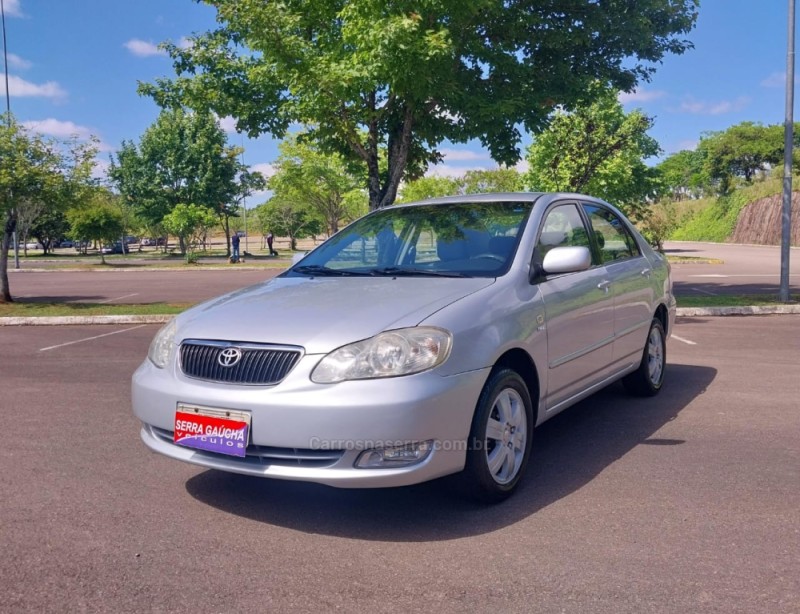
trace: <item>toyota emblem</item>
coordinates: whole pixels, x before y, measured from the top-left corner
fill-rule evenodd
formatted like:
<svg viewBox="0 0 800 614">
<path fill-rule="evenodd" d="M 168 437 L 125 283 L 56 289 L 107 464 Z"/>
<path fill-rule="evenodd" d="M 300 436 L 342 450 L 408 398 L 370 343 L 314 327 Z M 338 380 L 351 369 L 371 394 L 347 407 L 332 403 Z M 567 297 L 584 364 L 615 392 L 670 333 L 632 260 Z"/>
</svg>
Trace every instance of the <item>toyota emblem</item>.
<svg viewBox="0 0 800 614">
<path fill-rule="evenodd" d="M 219 354 L 218 363 L 223 367 L 233 367 L 241 360 L 242 354 L 241 350 L 235 347 L 228 347 Z"/>
</svg>

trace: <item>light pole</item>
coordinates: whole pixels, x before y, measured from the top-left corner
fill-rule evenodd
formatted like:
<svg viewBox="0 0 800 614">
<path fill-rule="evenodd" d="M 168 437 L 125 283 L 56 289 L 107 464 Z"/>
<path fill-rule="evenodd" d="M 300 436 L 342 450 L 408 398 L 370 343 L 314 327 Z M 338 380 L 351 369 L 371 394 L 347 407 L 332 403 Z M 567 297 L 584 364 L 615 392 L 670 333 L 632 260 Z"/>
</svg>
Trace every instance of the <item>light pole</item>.
<svg viewBox="0 0 800 614">
<path fill-rule="evenodd" d="M 779 300 L 787 304 L 790 300 L 790 280 L 789 275 L 790 265 L 792 186 L 793 133 L 794 133 L 793 118 L 795 63 L 795 0 L 789 0 L 787 62 L 786 87 L 786 102 L 784 132 L 784 157 L 781 242 L 781 256 Z"/>
<path fill-rule="evenodd" d="M 10 97 L 8 69 L 7 40 L 5 22 L 4 1 L 0 0 L 0 17 L 2 21 L 3 47 L 5 87 L 6 94 L 7 118 L 7 124 L 10 130 L 11 124 Z M 15 268 L 20 269 L 19 254 L 19 246 L 17 241 L 16 224 L 14 224 L 14 229 L 12 232 L 12 241 L 14 249 L 15 263 Z M 10 219 L 15 220 L 13 209 L 9 213 Z M 3 229 L 4 234 L 7 231 Z"/>
<path fill-rule="evenodd" d="M 246 197 L 244 191 L 242 197 L 243 213 L 243 217 L 245 237 L 245 245 L 244 254 L 247 255 L 248 249 L 248 245 L 249 235 L 247 227 L 247 216 Z M 242 142 L 241 161 L 242 166 L 244 169 L 244 137 L 242 133 L 241 138 Z"/>
</svg>

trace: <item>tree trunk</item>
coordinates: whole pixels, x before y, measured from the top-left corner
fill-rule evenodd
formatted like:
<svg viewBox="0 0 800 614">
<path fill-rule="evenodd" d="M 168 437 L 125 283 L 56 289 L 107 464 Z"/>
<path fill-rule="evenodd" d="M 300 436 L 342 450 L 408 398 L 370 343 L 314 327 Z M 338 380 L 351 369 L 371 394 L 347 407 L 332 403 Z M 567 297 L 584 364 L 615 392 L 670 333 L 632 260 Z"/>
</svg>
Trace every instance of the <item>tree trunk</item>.
<svg viewBox="0 0 800 614">
<path fill-rule="evenodd" d="M 12 242 L 13 229 L 15 225 L 14 213 L 10 209 L 6 214 L 3 226 L 2 237 L 0 241 L 0 303 L 8 303 L 13 302 L 10 292 L 8 273 L 8 252 Z"/>
</svg>

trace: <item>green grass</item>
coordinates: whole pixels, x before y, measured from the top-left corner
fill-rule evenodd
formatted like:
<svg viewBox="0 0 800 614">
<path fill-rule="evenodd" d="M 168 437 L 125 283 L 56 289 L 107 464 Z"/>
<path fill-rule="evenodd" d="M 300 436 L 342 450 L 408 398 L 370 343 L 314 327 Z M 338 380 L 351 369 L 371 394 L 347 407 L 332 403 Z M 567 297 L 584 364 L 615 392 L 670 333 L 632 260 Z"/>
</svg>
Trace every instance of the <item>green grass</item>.
<svg viewBox="0 0 800 614">
<path fill-rule="evenodd" d="M 678 307 L 729 307 L 752 306 L 767 306 L 784 304 L 778 300 L 777 295 L 769 294 L 764 294 L 760 295 L 741 295 L 719 296 L 701 296 L 677 297 L 677 303 Z M 792 303 L 800 302 L 800 295 L 791 295 Z"/>
<path fill-rule="evenodd" d="M 170 315 L 180 313 L 192 305 L 191 303 L 163 303 L 141 304 L 118 304 L 114 305 L 91 303 L 57 303 L 35 302 L 15 302 L 0 304 L 0 317 L 39 317 L 72 316 L 119 315 Z"/>
<path fill-rule="evenodd" d="M 732 235 L 742 209 L 747 205 L 758 200 L 781 193 L 783 180 L 771 178 L 735 190 L 729 196 L 692 201 L 692 205 L 684 205 L 683 209 L 678 208 L 682 203 L 675 203 L 681 224 L 670 236 L 669 240 L 725 242 Z"/>
<path fill-rule="evenodd" d="M 680 256 L 668 255 L 667 260 L 672 264 L 724 264 L 724 260 L 715 258 L 690 257 L 686 256 Z"/>
<path fill-rule="evenodd" d="M 189 303 L 116 304 L 76 303 L 14 302 L 9 304 L 0 304 L 0 317 L 47 317 L 70 316 L 122 315 L 176 315 L 193 305 Z M 677 297 L 678 307 L 709 307 L 781 305 L 776 295 L 765 294 L 758 295 L 704 296 Z M 800 302 L 800 295 L 793 295 L 792 302 Z"/>
</svg>

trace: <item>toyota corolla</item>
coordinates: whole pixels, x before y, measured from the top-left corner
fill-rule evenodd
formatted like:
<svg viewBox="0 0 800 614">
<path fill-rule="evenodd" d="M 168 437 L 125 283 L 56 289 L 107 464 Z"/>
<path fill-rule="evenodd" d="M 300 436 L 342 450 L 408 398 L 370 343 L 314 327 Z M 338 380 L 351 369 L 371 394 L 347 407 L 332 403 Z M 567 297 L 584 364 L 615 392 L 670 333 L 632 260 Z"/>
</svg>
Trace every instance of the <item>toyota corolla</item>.
<svg viewBox="0 0 800 614">
<path fill-rule="evenodd" d="M 674 324 L 675 304 L 667 259 L 653 250 L 618 209 L 601 200 L 578 194 L 528 193 L 451 197 L 380 209 L 350 224 L 272 280 L 216 298 L 182 313 L 159 331 L 132 382 L 133 410 L 142 421 L 141 438 L 155 452 L 208 468 L 270 478 L 310 481 L 340 487 L 384 487 L 406 485 L 460 472 L 472 493 L 485 500 L 502 500 L 515 490 L 529 461 L 534 429 L 547 419 L 618 379 L 635 395 L 652 396 L 661 389 L 665 376 L 666 342 Z"/>
</svg>

